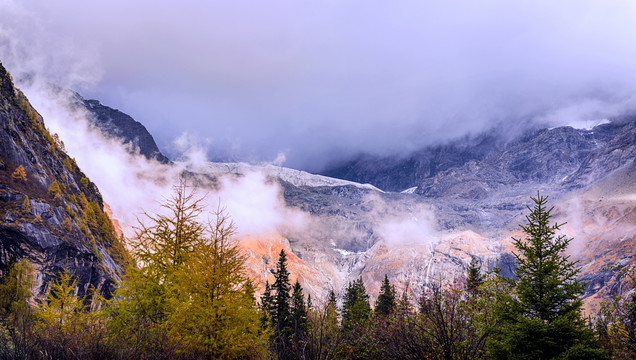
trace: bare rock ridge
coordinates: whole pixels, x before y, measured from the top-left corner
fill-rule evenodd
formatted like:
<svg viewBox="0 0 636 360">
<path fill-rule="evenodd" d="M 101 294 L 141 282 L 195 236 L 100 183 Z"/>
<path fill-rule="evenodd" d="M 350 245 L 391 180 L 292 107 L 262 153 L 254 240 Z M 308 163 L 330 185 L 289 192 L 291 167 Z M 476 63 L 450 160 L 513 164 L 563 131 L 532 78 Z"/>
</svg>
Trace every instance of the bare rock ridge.
<svg viewBox="0 0 636 360">
<path fill-rule="evenodd" d="M 92 125 L 96 126 L 104 134 L 109 137 L 119 139 L 132 152 L 138 152 L 148 159 L 155 160 L 165 164 L 170 163 L 170 160 L 159 150 L 153 137 L 147 130 L 145 126 L 128 115 L 116 109 L 103 105 L 97 100 L 87 100 L 75 92 L 76 105 L 83 107 L 95 116 L 90 118 Z"/>
<path fill-rule="evenodd" d="M 486 134 L 470 139 L 457 140 L 446 145 L 427 147 L 404 157 L 383 157 L 363 154 L 352 160 L 324 170 L 322 174 L 351 181 L 368 183 L 387 191 L 400 191 L 416 187 L 415 192 L 423 196 L 439 198 L 447 195 L 474 199 L 485 196 L 488 191 L 507 184 L 532 182 L 555 185 L 560 182 L 565 187 L 575 188 L 584 186 L 599 180 L 603 172 L 614 170 L 634 158 L 633 148 L 635 132 L 634 128 L 635 116 L 625 116 L 591 129 L 575 129 L 571 127 L 560 127 L 552 129 L 530 129 L 508 142 L 496 134 Z"/>
<path fill-rule="evenodd" d="M 102 198 L 97 188 L 80 170 L 73 159 L 64 152 L 57 136 L 49 133 L 40 115 L 31 106 L 22 92 L 14 87 L 11 76 L 0 63 L 0 273 L 4 272 L 10 260 L 26 258 L 35 267 L 37 283 L 33 293 L 40 296 L 46 292 L 48 284 L 66 269 L 76 277 L 80 296 L 87 293 L 91 286 L 107 297 L 113 289 L 114 282 L 122 272 L 120 263 L 125 257 L 122 245 L 117 239 L 111 222 L 103 210 Z"/>
</svg>

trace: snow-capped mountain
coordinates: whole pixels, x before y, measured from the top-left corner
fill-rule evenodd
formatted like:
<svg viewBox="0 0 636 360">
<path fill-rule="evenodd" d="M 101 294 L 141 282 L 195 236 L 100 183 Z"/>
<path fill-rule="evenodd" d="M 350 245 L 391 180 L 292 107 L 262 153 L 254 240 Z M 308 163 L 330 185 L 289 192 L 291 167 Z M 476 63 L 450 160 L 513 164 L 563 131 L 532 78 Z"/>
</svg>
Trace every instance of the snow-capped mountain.
<svg viewBox="0 0 636 360">
<path fill-rule="evenodd" d="M 414 289 L 461 274 L 472 257 L 477 255 L 486 267 L 499 266 L 505 274 L 513 275 L 514 259 L 512 255 L 511 236 L 517 236 L 532 195 L 539 191 L 550 196 L 558 221 L 567 221 L 565 232 L 575 238 L 571 251 L 583 268 L 582 276 L 588 283 L 585 296 L 591 300 L 596 293 L 615 291 L 619 278 L 606 265 L 631 263 L 636 235 L 636 117 L 622 117 L 589 129 L 567 127 L 528 130 L 511 139 L 487 133 L 465 142 L 424 149 L 407 158 L 406 163 L 401 160 L 368 157 L 343 167 L 360 182 L 313 174 L 270 164 L 209 163 L 188 169 L 200 187 L 215 189 L 227 178 L 239 179 L 251 173 L 259 173 L 277 188 L 285 207 L 304 216 L 303 226 L 280 226 L 273 232 L 246 235 L 240 240 L 248 255 L 253 275 L 263 280 L 270 277 L 280 247 L 291 251 L 290 266 L 292 272 L 310 292 L 320 298 L 330 289 L 341 290 L 350 280 L 361 276 L 373 295 L 385 273 L 400 287 Z M 336 176 L 340 171 L 328 171 Z"/>
</svg>

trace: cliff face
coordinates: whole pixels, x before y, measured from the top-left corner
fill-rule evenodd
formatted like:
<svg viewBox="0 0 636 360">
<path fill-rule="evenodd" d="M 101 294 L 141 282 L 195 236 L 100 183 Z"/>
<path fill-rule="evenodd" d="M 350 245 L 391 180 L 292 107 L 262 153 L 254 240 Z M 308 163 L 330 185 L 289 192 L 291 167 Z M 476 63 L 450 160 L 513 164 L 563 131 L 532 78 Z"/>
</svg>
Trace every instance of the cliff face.
<svg viewBox="0 0 636 360">
<path fill-rule="evenodd" d="M 105 295 L 110 293 L 116 280 L 121 272 L 120 262 L 125 258 L 125 250 L 117 239 L 108 216 L 104 213 L 101 196 L 97 188 L 80 170 L 73 159 L 66 154 L 57 136 L 48 132 L 42 118 L 30 104 L 22 92 L 14 87 L 11 77 L 0 63 L 0 273 L 4 273 L 10 260 L 25 258 L 35 266 L 37 283 L 34 292 L 36 296 L 46 293 L 48 284 L 64 269 L 68 269 L 78 280 L 79 294 L 85 294 L 91 285 Z"/>
<path fill-rule="evenodd" d="M 84 108 L 93 115 L 90 119 L 93 126 L 96 126 L 102 133 L 108 137 L 115 138 L 128 147 L 129 151 L 134 153 L 137 152 L 150 160 L 156 160 L 164 164 L 170 163 L 170 160 L 164 155 L 160 151 L 151 135 L 144 126 L 125 113 L 102 104 L 97 100 L 87 100 L 83 98 L 78 94 L 75 94 L 76 105 Z"/>
</svg>

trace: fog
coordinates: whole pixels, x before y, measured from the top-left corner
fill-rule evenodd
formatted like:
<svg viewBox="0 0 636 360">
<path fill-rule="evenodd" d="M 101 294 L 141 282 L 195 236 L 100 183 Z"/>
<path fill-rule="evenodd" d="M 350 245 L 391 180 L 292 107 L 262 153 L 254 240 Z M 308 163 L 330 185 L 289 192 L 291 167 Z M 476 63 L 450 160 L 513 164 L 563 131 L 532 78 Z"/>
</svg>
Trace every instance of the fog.
<svg viewBox="0 0 636 360">
<path fill-rule="evenodd" d="M 319 1 L 299 2 L 284 0 L 263 2 L 231 1 L 136 2 L 18 1 L 0 0 L 0 59 L 18 79 L 37 76 L 124 111 L 148 127 L 163 152 L 175 159 L 182 153 L 174 141 L 185 133 L 207 153 L 208 158 L 271 162 L 282 154 L 286 166 L 315 171 L 328 162 L 363 152 L 378 154 L 401 153 L 505 124 L 542 122 L 551 125 L 593 123 L 634 109 L 636 34 L 636 5 L 631 1 L 515 1 L 491 0 L 476 2 L 447 1 L 443 2 Z"/>
</svg>

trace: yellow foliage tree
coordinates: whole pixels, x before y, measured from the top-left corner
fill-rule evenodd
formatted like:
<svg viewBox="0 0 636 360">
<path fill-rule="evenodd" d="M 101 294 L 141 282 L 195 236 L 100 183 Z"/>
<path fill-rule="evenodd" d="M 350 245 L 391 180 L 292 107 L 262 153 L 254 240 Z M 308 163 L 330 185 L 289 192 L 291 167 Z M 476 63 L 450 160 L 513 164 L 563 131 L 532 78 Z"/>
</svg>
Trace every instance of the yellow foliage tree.
<svg viewBox="0 0 636 360">
<path fill-rule="evenodd" d="M 245 260 L 232 240 L 233 226 L 230 220 L 220 211 L 215 212 L 216 222 L 205 224 L 199 220 L 203 212 L 202 199 L 197 199 L 183 181 L 175 190 L 174 196 L 162 205 L 168 210 L 168 215 L 146 214 L 148 222 L 139 224 L 133 256 L 139 268 L 129 268 L 125 280 L 120 284 L 110 308 L 113 317 L 108 327 L 134 355 L 141 354 L 148 357 L 172 355 L 178 357 L 213 358 L 232 358 L 251 357 L 265 353 L 265 334 L 260 330 L 258 313 L 249 280 L 245 274 Z"/>
<path fill-rule="evenodd" d="M 227 359 L 254 356 L 265 351 L 266 334 L 262 333 L 259 324 L 260 315 L 257 310 L 250 281 L 246 274 L 245 259 L 233 238 L 234 226 L 221 208 L 212 214 L 214 219 L 209 225 L 209 237 L 200 237 L 196 244 L 196 249 L 181 268 L 176 273 L 175 279 L 179 292 L 185 296 L 175 307 L 174 312 L 168 319 L 171 331 L 177 336 L 181 336 L 192 352 L 204 358 L 222 358 Z"/>
<path fill-rule="evenodd" d="M 55 180 L 49 185 L 48 190 L 49 194 L 56 196 L 61 194 L 61 188 L 57 180 Z"/>
<path fill-rule="evenodd" d="M 41 304 L 38 314 L 38 320 L 37 329 L 39 344 L 42 352 L 47 354 L 47 358 L 65 359 L 102 358 L 105 351 L 112 354 L 112 350 L 107 350 L 105 324 L 103 318 L 104 313 L 100 311 L 90 311 L 86 297 L 77 295 L 77 280 L 66 268 L 52 285 L 45 301 Z M 94 304 L 104 302 L 103 298 L 93 289 L 91 298 Z"/>
<path fill-rule="evenodd" d="M 22 204 L 22 209 L 23 213 L 27 214 L 30 213 L 31 210 L 30 201 L 29 197 L 25 195 L 25 197 Z"/>
<path fill-rule="evenodd" d="M 21 165 L 19 165 L 14 171 L 11 176 L 13 180 L 25 182 L 27 181 L 27 176 L 25 168 Z"/>
</svg>

